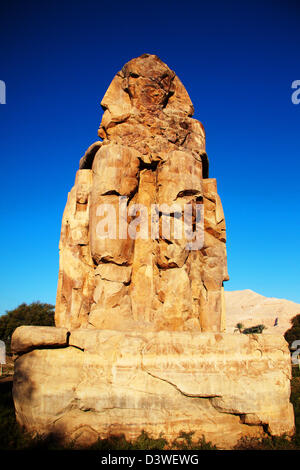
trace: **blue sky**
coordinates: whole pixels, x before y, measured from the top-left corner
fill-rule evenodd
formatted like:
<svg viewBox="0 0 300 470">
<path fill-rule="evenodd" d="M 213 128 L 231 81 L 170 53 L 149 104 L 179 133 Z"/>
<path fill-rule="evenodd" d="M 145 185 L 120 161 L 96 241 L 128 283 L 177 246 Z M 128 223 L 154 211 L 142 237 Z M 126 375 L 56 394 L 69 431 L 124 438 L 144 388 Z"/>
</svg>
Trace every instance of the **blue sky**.
<svg viewBox="0 0 300 470">
<path fill-rule="evenodd" d="M 291 102 L 292 82 L 300 78 L 300 9 L 299 2 L 285 1 L 178 1 L 124 2 L 80 1 L 0 2 L 0 79 L 5 81 L 7 89 L 7 104 L 0 106 L 0 150 L 2 175 L 1 222 L 0 314 L 24 302 L 40 301 L 55 303 L 58 268 L 58 246 L 62 215 L 68 192 L 73 184 L 79 160 L 88 146 L 97 139 L 97 131 L 102 115 L 100 102 L 115 73 L 130 59 L 146 52 L 156 54 L 176 72 L 187 88 L 195 108 L 195 116 L 205 125 L 211 177 L 216 177 L 225 212 L 228 237 L 228 266 L 231 280 L 224 286 L 228 290 L 252 289 L 264 295 L 289 299 L 300 303 L 299 268 L 300 264 L 299 175 L 300 165 L 299 156 L 300 106 Z"/>
</svg>

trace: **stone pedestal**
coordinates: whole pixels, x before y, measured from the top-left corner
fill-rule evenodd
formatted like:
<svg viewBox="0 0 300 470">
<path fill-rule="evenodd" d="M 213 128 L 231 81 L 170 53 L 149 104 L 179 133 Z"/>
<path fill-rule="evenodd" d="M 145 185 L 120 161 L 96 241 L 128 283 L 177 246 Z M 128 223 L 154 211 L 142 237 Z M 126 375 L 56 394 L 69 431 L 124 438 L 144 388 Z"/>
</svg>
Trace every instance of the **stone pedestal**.
<svg viewBox="0 0 300 470">
<path fill-rule="evenodd" d="M 232 448 L 242 436 L 291 435 L 294 430 L 293 408 L 289 400 L 290 394 L 291 362 L 287 344 L 281 336 L 169 331 L 151 332 L 124 332 L 109 330 L 78 329 L 68 332 L 65 328 L 43 327 L 21 327 L 16 330 L 12 339 L 12 349 L 16 355 L 13 393 L 17 419 L 28 431 L 41 434 L 57 434 L 63 441 L 76 440 L 76 444 L 91 444 L 100 437 L 123 434 L 129 439 L 135 438 L 144 430 L 154 437 L 158 437 L 161 433 L 171 442 L 182 431 L 195 431 L 194 438 L 203 436 L 221 448 Z"/>
</svg>

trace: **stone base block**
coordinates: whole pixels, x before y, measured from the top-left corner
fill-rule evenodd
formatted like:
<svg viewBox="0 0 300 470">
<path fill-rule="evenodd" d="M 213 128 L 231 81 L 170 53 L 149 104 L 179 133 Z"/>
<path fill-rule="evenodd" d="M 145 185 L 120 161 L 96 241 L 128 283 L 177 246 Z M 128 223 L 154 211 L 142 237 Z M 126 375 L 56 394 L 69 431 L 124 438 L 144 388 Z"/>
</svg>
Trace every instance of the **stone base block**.
<svg viewBox="0 0 300 470">
<path fill-rule="evenodd" d="M 127 439 L 134 439 L 144 430 L 154 437 L 158 437 L 161 433 L 171 442 L 182 431 L 189 432 L 194 431 L 194 438 L 203 436 L 221 448 L 232 448 L 242 436 L 292 435 L 294 431 L 294 416 L 290 398 L 291 361 L 287 344 L 281 336 L 177 332 L 123 332 L 107 330 L 78 329 L 67 333 L 65 344 L 57 345 L 57 329 L 53 328 L 53 346 L 47 329 L 47 345 L 41 336 L 41 345 L 36 344 L 40 326 L 36 328 L 34 346 L 26 347 L 25 340 L 28 336 L 23 328 L 22 333 L 17 329 L 12 339 L 12 348 L 18 356 L 16 360 L 13 392 L 17 421 L 29 431 L 41 434 L 56 433 L 63 441 L 74 440 L 80 445 L 86 445 L 109 435 L 125 434 Z M 22 349 L 18 352 L 18 344 L 22 344 Z"/>
</svg>

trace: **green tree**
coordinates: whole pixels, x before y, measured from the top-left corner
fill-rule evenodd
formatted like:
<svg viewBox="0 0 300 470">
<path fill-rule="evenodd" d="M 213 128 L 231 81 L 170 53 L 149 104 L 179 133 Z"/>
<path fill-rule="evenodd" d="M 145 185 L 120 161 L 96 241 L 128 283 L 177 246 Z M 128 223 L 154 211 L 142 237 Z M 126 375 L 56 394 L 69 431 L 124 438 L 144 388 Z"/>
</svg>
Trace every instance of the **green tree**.
<svg viewBox="0 0 300 470">
<path fill-rule="evenodd" d="M 285 332 L 284 336 L 290 347 L 295 340 L 300 340 L 300 314 L 299 314 L 294 317 L 291 319 L 292 326 L 290 329 Z"/>
<path fill-rule="evenodd" d="M 42 303 L 38 301 L 30 304 L 23 303 L 13 310 L 7 311 L 5 315 L 0 316 L 0 340 L 4 341 L 6 345 L 7 351 L 9 351 L 11 337 L 15 329 L 20 326 L 25 325 L 50 326 L 54 326 L 54 306 L 50 304 Z"/>
<path fill-rule="evenodd" d="M 261 334 L 266 327 L 265 325 L 261 324 L 255 326 L 243 329 L 242 333 L 245 334 Z"/>
<path fill-rule="evenodd" d="M 233 331 L 239 331 L 241 333 L 244 327 L 245 326 L 241 323 L 237 323 L 235 327 L 236 329 Z"/>
</svg>

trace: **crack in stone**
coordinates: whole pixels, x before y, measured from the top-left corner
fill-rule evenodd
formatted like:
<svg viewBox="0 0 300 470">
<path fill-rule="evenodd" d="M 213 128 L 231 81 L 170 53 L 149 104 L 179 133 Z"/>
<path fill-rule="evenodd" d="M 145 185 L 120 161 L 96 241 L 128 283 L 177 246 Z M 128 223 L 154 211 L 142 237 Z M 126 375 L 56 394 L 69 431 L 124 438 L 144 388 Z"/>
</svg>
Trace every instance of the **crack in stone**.
<svg viewBox="0 0 300 470">
<path fill-rule="evenodd" d="M 215 394 L 211 395 L 212 394 L 206 395 L 201 395 L 189 394 L 183 391 L 175 384 L 168 380 L 151 373 L 145 367 L 143 363 L 143 347 L 140 353 L 141 355 L 141 370 L 142 370 L 152 377 L 156 379 L 160 380 L 174 387 L 178 392 L 187 397 L 194 398 L 201 398 L 205 399 L 218 398 L 222 398 L 222 396 L 220 395 Z"/>
</svg>

